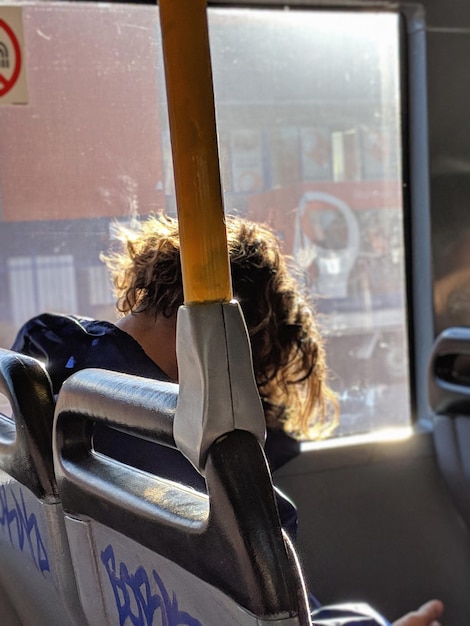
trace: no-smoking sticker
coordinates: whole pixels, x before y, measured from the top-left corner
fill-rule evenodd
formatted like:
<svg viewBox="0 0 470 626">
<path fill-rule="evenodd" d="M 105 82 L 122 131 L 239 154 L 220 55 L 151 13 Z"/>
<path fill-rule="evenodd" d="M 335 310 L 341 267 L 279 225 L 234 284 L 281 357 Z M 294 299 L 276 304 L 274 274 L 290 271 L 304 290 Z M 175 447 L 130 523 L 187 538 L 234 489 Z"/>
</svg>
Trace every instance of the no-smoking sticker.
<svg viewBox="0 0 470 626">
<path fill-rule="evenodd" d="M 27 104 L 28 100 L 25 65 L 22 11 L 21 7 L 0 7 L 0 105 L 5 104 Z"/>
</svg>

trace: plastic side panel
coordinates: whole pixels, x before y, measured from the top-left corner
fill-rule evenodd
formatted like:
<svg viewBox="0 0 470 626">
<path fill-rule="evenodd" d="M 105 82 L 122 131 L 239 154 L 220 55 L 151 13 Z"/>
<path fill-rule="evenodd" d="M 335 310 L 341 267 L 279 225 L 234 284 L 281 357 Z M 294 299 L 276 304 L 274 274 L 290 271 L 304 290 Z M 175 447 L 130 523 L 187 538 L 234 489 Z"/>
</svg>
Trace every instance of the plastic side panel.
<svg viewBox="0 0 470 626">
<path fill-rule="evenodd" d="M 78 590 L 83 607 L 90 626 L 97 624 L 105 626 L 113 623 L 112 619 L 113 611 L 110 616 L 106 610 L 104 601 L 105 591 L 102 587 L 99 572 L 99 558 L 96 558 L 97 551 L 91 531 L 91 524 L 65 515 L 65 524 L 73 562 L 75 567 Z M 105 587 L 109 587 L 109 582 Z"/>
<path fill-rule="evenodd" d="M 0 614 L 3 623 L 9 626 L 23 626 L 16 612 L 11 603 L 9 598 L 4 589 L 0 586 Z"/>
<path fill-rule="evenodd" d="M 428 374 L 428 402 L 433 413 L 451 415 L 470 415 L 470 382 L 468 368 L 470 360 L 470 329 L 465 327 L 453 327 L 447 329 L 439 335 L 435 342 L 429 359 Z"/>
<path fill-rule="evenodd" d="M 295 626 L 299 624 L 297 619 L 260 620 L 248 613 L 218 590 L 165 558 L 143 547 L 136 542 L 98 523 L 82 521 L 66 516 L 66 526 L 80 593 L 87 618 L 90 626 L 98 626 L 129 623 L 141 626 L 165 624 L 184 624 L 188 626 L 231 626 L 244 625 Z"/>
<path fill-rule="evenodd" d="M 470 475 L 470 381 L 469 374 L 470 352 L 470 328 L 453 327 L 445 330 L 436 340 L 429 360 L 428 375 L 428 398 L 431 410 L 435 413 L 434 420 L 434 439 L 437 458 L 443 475 L 448 485 L 456 506 L 469 528 L 470 526 L 470 497 L 469 493 Z"/>
<path fill-rule="evenodd" d="M 61 504 L 45 504 L 34 496 L 27 488 L 13 480 L 8 474 L 0 472 L 0 578 L 2 583 L 23 624 L 34 626 L 41 624 L 64 626 L 73 625 L 82 626 L 86 623 L 78 599 L 68 546 L 66 538 Z"/>
</svg>

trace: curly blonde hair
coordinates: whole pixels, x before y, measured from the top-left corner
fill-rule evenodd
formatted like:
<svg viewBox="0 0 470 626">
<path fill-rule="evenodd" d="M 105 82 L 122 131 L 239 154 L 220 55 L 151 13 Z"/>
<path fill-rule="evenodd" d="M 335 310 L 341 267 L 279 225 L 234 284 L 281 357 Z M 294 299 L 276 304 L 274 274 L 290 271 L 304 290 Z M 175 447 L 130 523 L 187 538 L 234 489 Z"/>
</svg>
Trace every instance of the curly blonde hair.
<svg viewBox="0 0 470 626">
<path fill-rule="evenodd" d="M 283 430 L 298 438 L 317 438 L 330 434 L 337 424 L 338 401 L 327 383 L 327 371 L 324 343 L 316 324 L 312 305 L 289 270 L 287 258 L 282 252 L 280 241 L 268 227 L 233 216 L 226 216 L 227 236 L 234 296 L 240 303 L 247 325 L 251 342 L 255 377 L 265 412 L 267 427 Z M 101 257 L 112 274 L 118 309 L 122 314 L 145 312 L 172 318 L 183 303 L 183 290 L 177 220 L 164 215 L 153 216 L 131 227 L 117 224 L 117 237 L 123 246 L 123 251 L 115 251 Z"/>
</svg>

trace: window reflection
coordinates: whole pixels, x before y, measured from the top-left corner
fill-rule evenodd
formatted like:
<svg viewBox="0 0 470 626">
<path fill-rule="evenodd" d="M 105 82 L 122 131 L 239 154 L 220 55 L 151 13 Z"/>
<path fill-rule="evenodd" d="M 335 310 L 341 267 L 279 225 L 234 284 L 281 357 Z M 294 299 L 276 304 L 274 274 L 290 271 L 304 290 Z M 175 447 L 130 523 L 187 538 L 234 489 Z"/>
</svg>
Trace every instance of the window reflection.
<svg viewBox="0 0 470 626">
<path fill-rule="evenodd" d="M 322 12 L 218 11 L 212 13 L 211 31 L 217 111 L 222 153 L 228 136 L 231 157 L 222 169 L 227 209 L 233 207 L 255 219 L 269 222 L 282 236 L 285 246 L 302 270 L 306 287 L 311 293 L 328 340 L 329 361 L 335 376 L 333 384 L 340 396 L 342 408 L 340 433 L 344 434 L 409 424 L 408 356 L 406 334 L 400 128 L 399 53 L 399 22 L 397 14 Z M 240 135 L 245 142 L 233 141 Z"/>
<path fill-rule="evenodd" d="M 457 173 L 449 173 L 434 177 L 432 185 L 432 193 L 435 201 L 432 219 L 432 240 L 434 267 L 434 306 L 436 335 L 449 326 L 470 326 L 470 222 L 468 208 L 468 199 L 470 192 L 470 182 L 467 172 Z"/>
<path fill-rule="evenodd" d="M 293 256 L 311 293 L 328 341 L 329 359 L 342 406 L 341 433 L 346 434 L 409 423 L 408 361 L 404 289 L 399 88 L 399 19 L 394 13 L 252 10 L 211 9 L 210 30 L 222 176 L 226 209 L 270 224 L 281 235 L 287 252 Z M 0 289 L 0 344 L 8 348 L 19 324 L 44 309 L 114 319 L 111 289 L 98 257 L 112 239 L 112 222 L 160 210 L 175 211 L 175 203 L 157 12 L 154 6 L 44 4 L 22 5 L 30 105 L 0 107 Z"/>
</svg>

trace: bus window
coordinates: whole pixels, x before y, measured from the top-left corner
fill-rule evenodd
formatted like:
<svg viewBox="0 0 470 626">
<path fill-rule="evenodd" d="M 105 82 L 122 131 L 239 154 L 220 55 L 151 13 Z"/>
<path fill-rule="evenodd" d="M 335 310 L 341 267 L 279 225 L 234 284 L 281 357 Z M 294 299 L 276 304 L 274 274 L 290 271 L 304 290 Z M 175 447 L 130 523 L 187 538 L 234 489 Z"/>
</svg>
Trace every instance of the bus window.
<svg viewBox="0 0 470 626">
<path fill-rule="evenodd" d="M 331 11 L 217 10 L 210 13 L 212 56 L 226 211 L 232 208 L 255 219 L 269 222 L 283 238 L 286 248 L 302 271 L 302 278 L 315 303 L 321 327 L 328 338 L 329 363 L 333 373 L 332 383 L 341 400 L 341 424 L 336 434 L 352 434 L 409 425 L 410 409 L 404 263 L 399 50 L 399 18 L 398 14 Z"/>
<path fill-rule="evenodd" d="M 209 19 L 222 177 L 226 211 L 268 223 L 279 233 L 315 303 L 320 325 L 326 335 L 333 385 L 341 400 L 341 421 L 337 435 L 348 435 L 410 424 L 406 303 L 405 292 L 400 127 L 399 16 L 392 12 L 347 12 L 216 8 L 209 11 Z M 9 347 L 20 324 L 44 309 L 115 320 L 111 288 L 98 256 L 112 244 L 114 220 L 131 220 L 163 209 L 174 215 L 175 207 L 157 8 L 152 6 L 39 3 L 21 3 L 28 104 L 0 101 L 0 346 Z"/>
<path fill-rule="evenodd" d="M 448 172 L 434 177 L 432 187 L 433 197 L 435 201 L 432 217 L 432 237 L 434 268 L 434 306 L 436 335 L 449 326 L 468 326 L 470 322 L 469 308 L 470 296 L 470 258 L 469 254 L 470 224 L 468 209 L 468 200 L 470 189 L 467 172 L 452 173 Z"/>
</svg>

